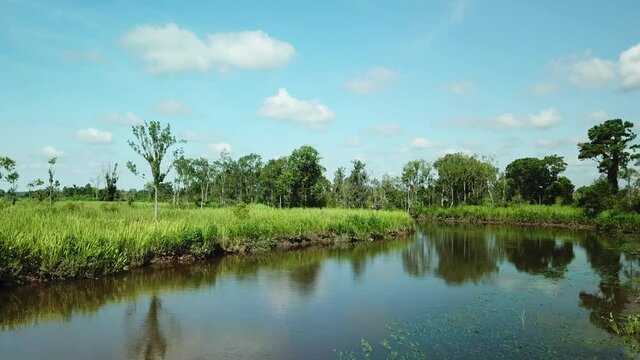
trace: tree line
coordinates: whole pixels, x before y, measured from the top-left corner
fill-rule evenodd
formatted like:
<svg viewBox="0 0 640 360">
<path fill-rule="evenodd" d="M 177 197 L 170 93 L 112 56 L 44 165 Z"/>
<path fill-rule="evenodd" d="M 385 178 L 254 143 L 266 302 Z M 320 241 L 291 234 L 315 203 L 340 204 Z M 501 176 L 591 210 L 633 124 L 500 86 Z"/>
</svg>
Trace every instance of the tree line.
<svg viewBox="0 0 640 360">
<path fill-rule="evenodd" d="M 157 219 L 159 202 L 170 202 L 176 206 L 194 205 L 198 207 L 225 206 L 241 203 L 260 203 L 275 207 L 330 207 L 415 210 L 427 206 L 451 207 L 461 205 L 505 205 L 517 203 L 579 205 L 594 214 L 607 208 L 618 207 L 635 211 L 640 210 L 640 183 L 637 170 L 629 165 L 640 158 L 631 122 L 614 119 L 592 127 L 588 132 L 589 141 L 577 144 L 580 160 L 593 159 L 603 176 L 591 185 L 577 189 L 563 173 L 568 166 L 563 157 L 553 154 L 540 158 L 530 157 L 513 160 L 502 172 L 491 158 L 461 153 L 446 154 L 431 163 L 420 159 L 407 162 L 398 176 L 384 175 L 380 178 L 373 177 L 362 160 L 353 160 L 348 167 L 339 167 L 330 179 L 325 176 L 326 169 L 321 163 L 322 158 L 315 148 L 305 145 L 280 158 L 265 160 L 258 154 L 253 153 L 234 159 L 224 151 L 217 160 L 185 157 L 181 147 L 183 143 L 172 134 L 170 125 L 153 121 L 133 126 L 130 147 L 149 165 L 146 173 L 131 161 L 126 164 L 130 172 L 148 181 L 144 190 L 118 190 L 118 164 L 104 168 L 102 174 L 83 187 L 61 187 L 55 176 L 56 157 L 49 160 L 48 182 L 37 179 L 27 184 L 28 191 L 19 195 L 53 202 L 57 197 L 91 199 L 109 201 L 149 198 L 154 201 Z M 7 157 L 0 157 L 0 180 L 8 184 L 7 190 L 1 192 L 15 203 L 18 197 L 16 161 Z M 626 180 L 626 186 L 620 190 L 619 179 Z"/>
</svg>

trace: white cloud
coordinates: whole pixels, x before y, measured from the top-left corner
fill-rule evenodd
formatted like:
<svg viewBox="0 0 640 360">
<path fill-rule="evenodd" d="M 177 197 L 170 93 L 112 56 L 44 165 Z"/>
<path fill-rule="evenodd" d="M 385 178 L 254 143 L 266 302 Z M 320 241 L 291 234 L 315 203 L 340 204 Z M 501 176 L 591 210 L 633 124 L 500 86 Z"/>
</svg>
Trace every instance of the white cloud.
<svg viewBox="0 0 640 360">
<path fill-rule="evenodd" d="M 168 98 L 159 102 L 156 106 L 156 112 L 165 115 L 169 115 L 180 116 L 187 115 L 191 113 L 190 109 L 183 103 L 175 99 Z"/>
<path fill-rule="evenodd" d="M 433 147 L 434 145 L 432 142 L 424 138 L 420 137 L 416 137 L 411 140 L 411 141 L 408 146 L 408 150 L 422 150 Z"/>
<path fill-rule="evenodd" d="M 609 115 L 605 112 L 600 110 L 601 111 L 597 111 L 587 114 L 585 117 L 587 122 L 595 123 L 600 122 L 601 122 L 608 119 Z"/>
<path fill-rule="evenodd" d="M 127 112 L 122 114 L 113 112 L 114 113 L 108 113 L 101 116 L 102 120 L 113 124 L 126 125 L 126 126 L 137 125 L 142 123 L 142 121 L 136 114 L 131 112 Z"/>
<path fill-rule="evenodd" d="M 640 89 L 640 44 L 638 44 L 622 52 L 619 57 L 619 70 L 622 81 L 622 88 L 627 90 L 636 89 Z"/>
<path fill-rule="evenodd" d="M 472 81 L 466 80 L 468 81 L 464 81 L 453 83 L 451 83 L 446 86 L 447 90 L 456 95 L 465 95 L 470 94 L 476 91 L 477 89 L 475 83 Z"/>
<path fill-rule="evenodd" d="M 399 133 L 400 129 L 396 123 L 389 123 L 387 124 L 383 124 L 377 125 L 371 128 L 370 130 L 373 134 L 381 136 L 386 136 L 388 137 L 396 135 Z"/>
<path fill-rule="evenodd" d="M 606 86 L 612 83 L 616 78 L 616 65 L 614 62 L 595 57 L 588 58 L 576 60 L 568 66 L 569 73 L 569 81 L 575 86 L 581 89 L 593 89 Z"/>
<path fill-rule="evenodd" d="M 53 157 L 58 157 L 62 155 L 62 152 L 59 151 L 52 146 L 50 145 L 48 145 L 41 149 L 41 152 L 44 156 L 52 158 Z"/>
<path fill-rule="evenodd" d="M 562 58 L 554 59 L 549 62 L 549 68 L 562 75 L 568 77 L 568 81 L 574 86 L 579 89 L 585 90 L 602 88 L 612 85 L 617 80 L 616 64 L 615 62 L 593 56 L 592 52 L 588 51 L 579 55 L 573 55 Z"/>
<path fill-rule="evenodd" d="M 143 25 L 134 27 L 123 35 L 122 44 L 145 62 L 149 71 L 156 73 L 165 73 L 187 71 L 207 72 L 213 68 L 225 72 L 229 67 L 254 70 L 278 67 L 290 63 L 295 53 L 294 47 L 286 42 L 272 38 L 267 34 L 261 31 L 249 31 L 214 33 L 209 35 L 206 40 L 200 38 L 195 34 L 172 23 L 162 26 Z"/>
<path fill-rule="evenodd" d="M 259 110 L 260 115 L 270 118 L 280 120 L 290 121 L 303 124 L 313 129 L 323 129 L 335 119 L 335 115 L 330 108 L 320 102 L 318 99 L 304 100 L 297 99 L 289 95 L 286 89 L 280 88 L 277 95 L 268 97 L 264 100 L 263 104 Z"/>
<path fill-rule="evenodd" d="M 368 95 L 382 90 L 393 84 L 396 80 L 397 76 L 395 72 L 389 69 L 379 67 L 370 70 L 363 74 L 355 78 L 348 81 L 346 85 L 348 90 L 359 95 Z"/>
<path fill-rule="evenodd" d="M 512 128 L 510 129 L 522 128 L 525 124 L 523 123 L 525 122 L 520 119 L 516 118 L 515 114 L 507 113 L 501 115 L 496 118 L 496 126 L 500 128 Z"/>
<path fill-rule="evenodd" d="M 547 129 L 555 125 L 561 121 L 561 117 L 557 110 L 553 108 L 548 108 L 550 109 L 543 110 L 536 114 L 529 115 L 530 121 L 533 126 L 540 129 Z"/>
<path fill-rule="evenodd" d="M 77 140 L 83 143 L 94 144 L 111 144 L 113 141 L 113 136 L 111 132 L 104 131 L 93 128 L 87 128 L 85 129 L 81 129 L 77 131 L 76 136 Z"/>
<path fill-rule="evenodd" d="M 80 62 L 98 62 L 106 60 L 105 56 L 97 50 L 93 49 L 85 49 L 81 50 L 65 50 L 60 52 L 59 56 L 63 61 L 75 63 Z"/>
<path fill-rule="evenodd" d="M 224 142 L 220 142 L 218 143 L 213 143 L 209 145 L 209 148 L 211 152 L 218 154 L 224 152 L 232 153 L 232 148 L 230 144 Z"/>
<path fill-rule="evenodd" d="M 543 96 L 552 94 L 556 92 L 557 88 L 558 87 L 554 84 L 550 83 L 535 83 L 531 88 L 531 93 L 538 96 Z"/>
</svg>

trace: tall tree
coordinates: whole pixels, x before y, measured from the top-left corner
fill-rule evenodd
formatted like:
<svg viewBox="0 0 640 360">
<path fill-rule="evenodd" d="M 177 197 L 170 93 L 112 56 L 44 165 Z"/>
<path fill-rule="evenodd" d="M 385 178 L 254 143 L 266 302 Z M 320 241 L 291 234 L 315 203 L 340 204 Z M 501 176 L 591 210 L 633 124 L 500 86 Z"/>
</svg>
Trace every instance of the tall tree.
<svg viewBox="0 0 640 360">
<path fill-rule="evenodd" d="M 347 207 L 347 201 L 348 203 L 347 194 L 347 186 L 345 168 L 340 166 L 335 172 L 332 186 L 333 198 L 336 206 L 341 207 Z"/>
<path fill-rule="evenodd" d="M 104 201 L 115 201 L 117 194 L 117 183 L 119 176 L 117 169 L 118 164 L 116 163 L 112 168 L 109 164 L 104 172 L 105 185 L 105 194 Z"/>
<path fill-rule="evenodd" d="M 288 159 L 287 175 L 291 188 L 291 206 L 298 207 L 320 207 L 324 205 L 326 201 L 325 194 L 327 180 L 323 176 L 325 169 L 320 163 L 321 158 L 317 150 L 310 146 L 303 146 L 294 150 Z"/>
<path fill-rule="evenodd" d="M 262 170 L 260 176 L 261 187 L 263 191 L 263 198 L 269 205 L 279 207 L 288 206 L 290 199 L 290 195 L 291 189 L 290 185 L 290 180 L 288 176 L 289 172 L 287 171 L 288 163 L 288 157 L 282 157 L 277 159 L 272 159 L 268 161 Z"/>
<path fill-rule="evenodd" d="M 8 157 L 0 157 L 0 180 L 4 179 L 8 182 L 10 186 L 9 191 L 13 204 L 15 204 L 16 198 L 17 181 L 19 177 L 19 175 L 16 170 L 16 162 L 12 159 Z"/>
<path fill-rule="evenodd" d="M 351 161 L 353 166 L 351 172 L 347 178 L 349 205 L 358 208 L 363 208 L 367 206 L 368 189 L 367 185 L 368 183 L 368 175 L 366 171 L 366 164 L 360 160 L 356 159 Z"/>
<path fill-rule="evenodd" d="M 606 120 L 601 124 L 595 126 L 588 130 L 589 142 L 578 143 L 579 153 L 578 157 L 580 160 L 589 159 L 593 159 L 598 162 L 598 169 L 600 173 L 605 173 L 608 181 L 611 185 L 614 192 L 619 191 L 618 180 L 620 170 L 626 168 L 630 160 L 635 160 L 640 159 L 640 155 L 635 153 L 640 146 L 637 144 L 629 145 L 636 138 L 636 134 L 632 130 L 634 123 L 627 121 L 623 121 L 620 119 Z"/>
<path fill-rule="evenodd" d="M 402 172 L 402 180 L 406 190 L 407 196 L 407 211 L 408 211 L 416 204 L 414 204 L 417 199 L 418 193 L 425 188 L 430 177 L 431 167 L 425 160 L 413 160 L 404 165 Z"/>
<path fill-rule="evenodd" d="M 566 183 L 566 179 L 552 188 L 552 185 L 558 181 L 558 175 L 565 170 L 567 165 L 562 156 L 552 155 L 541 159 L 537 158 L 525 158 L 517 159 L 506 166 L 505 175 L 510 184 L 512 190 L 520 194 L 523 199 L 532 203 L 553 203 L 556 196 L 560 196 L 569 189 Z M 565 199 L 569 196 L 565 194 Z"/>
<path fill-rule="evenodd" d="M 59 185 L 59 181 L 54 179 L 55 173 L 55 165 L 57 161 L 57 157 L 52 158 L 48 160 L 49 167 L 48 172 L 49 186 L 48 188 L 50 204 L 53 204 L 54 192 L 57 188 Z"/>
<path fill-rule="evenodd" d="M 171 165 L 167 169 L 162 169 L 162 162 L 168 150 L 173 146 L 183 141 L 177 140 L 175 136 L 171 134 L 171 129 L 169 123 L 162 127 L 161 123 L 156 121 L 146 122 L 142 124 L 132 126 L 132 131 L 135 139 L 128 141 L 129 146 L 138 154 L 144 158 L 150 166 L 154 196 L 154 220 L 158 221 L 158 191 L 166 176 L 171 169 Z M 135 164 L 130 161 L 126 165 L 133 174 L 146 178 L 145 174 L 139 172 Z M 178 154 L 180 150 L 175 150 L 174 155 Z"/>
</svg>

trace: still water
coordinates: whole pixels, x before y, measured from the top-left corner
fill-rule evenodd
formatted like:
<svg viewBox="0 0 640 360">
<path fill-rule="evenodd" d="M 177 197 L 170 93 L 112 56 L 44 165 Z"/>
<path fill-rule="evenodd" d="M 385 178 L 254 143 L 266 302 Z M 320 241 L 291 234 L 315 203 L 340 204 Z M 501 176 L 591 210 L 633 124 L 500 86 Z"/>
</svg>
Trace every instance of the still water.
<svg viewBox="0 0 640 360">
<path fill-rule="evenodd" d="M 48 284 L 0 290 L 0 359 L 328 359 L 352 352 L 357 357 L 387 358 L 397 352 L 398 356 L 436 358 L 622 358 L 630 356 L 629 346 L 606 328 L 609 314 L 638 313 L 638 252 L 624 240 L 582 232 L 463 226 L 423 226 L 416 234 L 403 239 L 255 256 L 232 256 L 205 263 L 138 270 L 112 278 Z"/>
</svg>

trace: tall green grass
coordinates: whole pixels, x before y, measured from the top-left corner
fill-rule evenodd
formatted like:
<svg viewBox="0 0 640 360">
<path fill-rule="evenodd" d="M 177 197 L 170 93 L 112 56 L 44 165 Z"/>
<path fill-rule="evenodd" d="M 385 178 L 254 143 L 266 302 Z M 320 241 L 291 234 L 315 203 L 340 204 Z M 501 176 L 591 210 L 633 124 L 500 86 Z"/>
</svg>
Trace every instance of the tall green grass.
<svg viewBox="0 0 640 360">
<path fill-rule="evenodd" d="M 463 220 L 471 222 L 495 222 L 519 224 L 540 224 L 563 225 L 587 225 L 591 223 L 580 208 L 567 206 L 551 205 L 520 205 L 518 206 L 503 207 L 485 206 L 462 206 L 447 208 L 425 208 L 420 211 L 420 216 L 434 219 L 443 220 L 449 219 L 456 220 Z"/>
<path fill-rule="evenodd" d="M 94 202 L 60 202 L 53 206 L 23 202 L 0 210 L 0 282 L 45 278 L 95 277 L 113 273 L 149 263 L 154 257 L 192 255 L 196 257 L 209 257 L 217 251 L 246 251 L 267 250 L 276 247 L 280 241 L 318 236 L 331 236 L 359 240 L 386 235 L 392 232 L 413 229 L 413 220 L 404 212 L 333 209 L 275 209 L 262 206 L 251 206 L 248 212 L 229 209 L 177 209 L 164 206 L 161 210 L 161 219 L 156 224 L 152 218 L 151 204 L 100 203 Z"/>
</svg>

